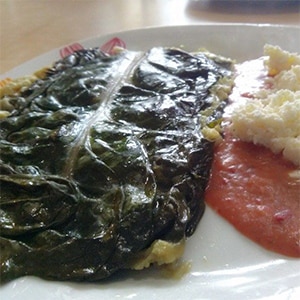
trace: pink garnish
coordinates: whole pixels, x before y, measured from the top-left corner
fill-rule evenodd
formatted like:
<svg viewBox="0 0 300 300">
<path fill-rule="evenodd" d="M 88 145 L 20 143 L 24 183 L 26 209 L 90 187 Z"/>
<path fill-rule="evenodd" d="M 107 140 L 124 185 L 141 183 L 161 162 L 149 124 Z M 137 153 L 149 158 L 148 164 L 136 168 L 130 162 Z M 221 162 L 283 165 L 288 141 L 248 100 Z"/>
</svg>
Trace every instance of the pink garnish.
<svg viewBox="0 0 300 300">
<path fill-rule="evenodd" d="M 81 44 L 77 43 L 73 43 L 73 44 L 67 46 L 61 49 L 60 50 L 59 52 L 61 57 L 63 58 L 71 54 L 76 51 L 83 49 L 83 46 Z"/>
<path fill-rule="evenodd" d="M 108 54 L 113 54 L 114 52 L 115 47 L 126 48 L 126 43 L 124 41 L 117 37 L 116 37 L 114 38 L 113 38 L 104 44 L 100 47 L 100 50 Z"/>
<path fill-rule="evenodd" d="M 275 213 L 273 217 L 275 222 L 280 223 L 286 220 L 292 216 L 292 212 L 288 209 L 280 211 L 276 213 Z"/>
<path fill-rule="evenodd" d="M 125 48 L 126 48 L 126 44 L 124 41 L 117 37 L 113 38 L 104 44 L 100 47 L 100 50 L 108 54 L 114 54 L 114 50 L 116 47 Z M 72 44 L 67 46 L 59 50 L 59 53 L 62 59 L 68 56 L 74 52 L 85 48 L 79 43 L 74 43 Z"/>
</svg>

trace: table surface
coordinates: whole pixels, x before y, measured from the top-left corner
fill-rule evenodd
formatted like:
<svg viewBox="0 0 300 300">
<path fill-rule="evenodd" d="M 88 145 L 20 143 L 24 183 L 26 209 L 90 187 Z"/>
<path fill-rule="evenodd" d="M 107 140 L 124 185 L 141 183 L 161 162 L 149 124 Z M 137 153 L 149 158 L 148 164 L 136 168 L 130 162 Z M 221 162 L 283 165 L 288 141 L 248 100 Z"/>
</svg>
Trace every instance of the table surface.
<svg viewBox="0 0 300 300">
<path fill-rule="evenodd" d="M 0 0 L 0 74 L 4 73 L 26 61 L 51 50 L 81 40 L 114 32 L 147 27 L 170 25 L 210 24 L 215 23 L 255 23 L 293 25 L 300 26 L 300 1 L 292 0 L 267 0 L 267 4 L 260 0 L 138 0 Z"/>
</svg>

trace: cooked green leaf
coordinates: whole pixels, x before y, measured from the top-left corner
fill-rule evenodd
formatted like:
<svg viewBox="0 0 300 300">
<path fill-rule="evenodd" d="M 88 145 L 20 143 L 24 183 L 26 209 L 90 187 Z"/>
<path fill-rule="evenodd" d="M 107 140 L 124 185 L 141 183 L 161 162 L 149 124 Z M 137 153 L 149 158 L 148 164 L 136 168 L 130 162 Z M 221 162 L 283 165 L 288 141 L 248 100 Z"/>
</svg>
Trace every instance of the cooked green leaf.
<svg viewBox="0 0 300 300">
<path fill-rule="evenodd" d="M 130 262 L 142 251 L 150 246 L 155 240 L 160 239 L 175 243 L 193 234 L 204 211 L 203 193 L 208 180 L 214 145 L 205 139 L 201 134 L 202 111 L 212 106 L 216 107 L 208 117 L 210 122 L 221 116 L 223 102 L 211 94 L 209 89 L 225 76 L 230 76 L 230 71 L 202 54 L 192 54 L 176 49 L 154 48 L 145 53 L 124 51 L 114 56 L 108 56 L 97 49 L 81 50 L 56 63 L 45 79 L 36 81 L 28 90 L 9 101 L 16 108 L 7 119 L 1 120 L 1 138 L 0 142 L 1 160 L 0 175 L 1 185 L 0 214 L 1 278 L 3 282 L 25 275 L 31 275 L 62 280 L 98 280 L 109 276 L 118 270 L 130 267 Z"/>
</svg>

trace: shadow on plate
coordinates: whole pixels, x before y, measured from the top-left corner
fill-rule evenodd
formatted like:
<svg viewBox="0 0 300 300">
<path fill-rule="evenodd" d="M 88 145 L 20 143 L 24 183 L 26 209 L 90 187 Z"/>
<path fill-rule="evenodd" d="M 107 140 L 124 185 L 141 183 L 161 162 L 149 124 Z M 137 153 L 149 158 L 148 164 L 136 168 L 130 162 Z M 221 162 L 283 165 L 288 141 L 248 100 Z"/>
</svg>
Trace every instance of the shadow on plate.
<svg viewBox="0 0 300 300">
<path fill-rule="evenodd" d="M 184 274 L 181 279 L 169 278 L 164 277 L 159 269 L 155 268 L 150 268 L 141 271 L 123 270 L 120 271 L 110 277 L 106 279 L 101 280 L 97 282 L 58 282 L 58 284 L 63 284 L 79 292 L 84 292 L 92 290 L 90 289 L 104 290 L 108 290 L 112 288 L 118 288 L 123 291 L 130 289 L 138 284 L 142 288 L 154 288 L 155 286 L 156 289 L 176 286 L 182 280 L 184 280 L 185 276 Z"/>
<path fill-rule="evenodd" d="M 191 13 L 194 11 L 206 11 L 223 13 L 232 14 L 270 14 L 291 13 L 295 13 L 300 12 L 300 0 L 189 0 L 187 7 L 187 12 Z"/>
</svg>

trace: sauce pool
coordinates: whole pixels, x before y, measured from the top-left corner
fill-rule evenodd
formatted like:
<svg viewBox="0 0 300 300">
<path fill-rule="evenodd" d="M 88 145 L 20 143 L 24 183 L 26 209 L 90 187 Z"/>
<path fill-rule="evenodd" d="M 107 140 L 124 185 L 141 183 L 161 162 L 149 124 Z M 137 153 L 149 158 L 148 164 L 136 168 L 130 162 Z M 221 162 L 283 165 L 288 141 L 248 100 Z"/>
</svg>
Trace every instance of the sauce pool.
<svg viewBox="0 0 300 300">
<path fill-rule="evenodd" d="M 215 147 L 214 159 L 212 167 L 210 180 L 205 195 L 206 203 L 226 219 L 238 230 L 243 234 L 266 249 L 291 257 L 300 257 L 300 186 L 299 169 L 294 165 L 283 158 L 281 154 L 276 155 L 267 148 L 238 140 L 225 130 L 224 140 Z M 263 86 L 262 80 L 265 76 L 262 60 L 256 60 L 239 66 L 236 87 L 232 95 L 233 104 L 252 96 L 252 91 Z M 230 117 L 230 111 L 227 117 Z"/>
</svg>

